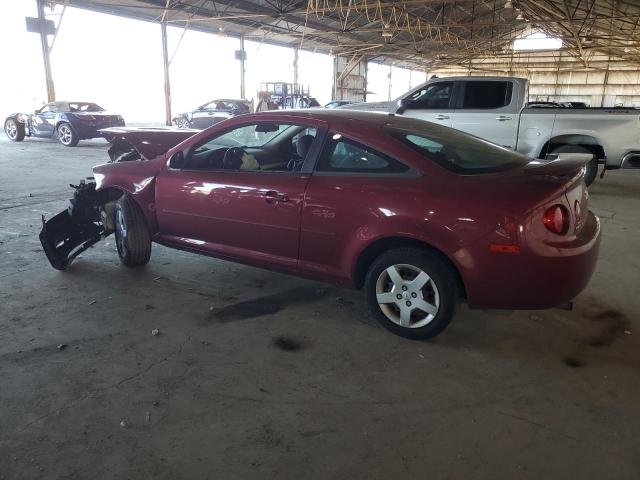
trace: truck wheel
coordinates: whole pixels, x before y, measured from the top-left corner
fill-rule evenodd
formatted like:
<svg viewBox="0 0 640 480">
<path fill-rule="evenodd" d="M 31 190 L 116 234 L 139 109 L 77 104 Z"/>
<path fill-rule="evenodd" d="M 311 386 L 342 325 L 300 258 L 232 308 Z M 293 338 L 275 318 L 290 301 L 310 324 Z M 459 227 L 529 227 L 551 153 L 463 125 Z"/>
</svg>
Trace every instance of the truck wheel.
<svg viewBox="0 0 640 480">
<path fill-rule="evenodd" d="M 79 137 L 78 136 L 69 123 L 63 122 L 57 126 L 58 137 L 59 141 L 64 145 L 69 147 L 73 147 L 77 145 L 79 141 Z"/>
<path fill-rule="evenodd" d="M 434 337 L 444 330 L 453 317 L 459 296 L 455 274 L 447 263 L 435 252 L 413 248 L 396 248 L 388 251 L 379 256 L 370 267 L 365 279 L 365 289 L 368 302 L 373 314 L 384 327 L 402 337 L 413 339 L 424 339 Z"/>
<path fill-rule="evenodd" d="M 115 214 L 115 232 L 116 244 L 119 257 L 122 263 L 127 266 L 132 267 L 145 265 L 149 261 L 151 252 L 151 236 L 143 213 L 138 205 L 130 196 L 123 195 L 116 205 Z"/>
<path fill-rule="evenodd" d="M 586 166 L 584 177 L 585 182 L 588 187 L 594 182 L 598 172 L 598 163 L 597 158 L 593 158 Z M 593 154 L 592 151 L 584 147 L 577 145 L 564 145 L 557 147 L 551 151 L 552 154 L 561 153 L 580 153 Z"/>
<path fill-rule="evenodd" d="M 25 130 L 24 125 L 13 118 L 10 118 L 5 121 L 4 129 L 6 134 L 9 139 L 13 141 L 18 142 L 22 141 L 25 137 Z"/>
</svg>

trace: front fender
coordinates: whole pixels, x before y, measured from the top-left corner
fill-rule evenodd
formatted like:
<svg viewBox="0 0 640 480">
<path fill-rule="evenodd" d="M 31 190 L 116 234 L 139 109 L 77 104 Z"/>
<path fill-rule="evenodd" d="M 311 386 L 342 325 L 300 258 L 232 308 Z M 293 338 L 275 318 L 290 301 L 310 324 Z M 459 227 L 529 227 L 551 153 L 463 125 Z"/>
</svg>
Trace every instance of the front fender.
<svg viewBox="0 0 640 480">
<path fill-rule="evenodd" d="M 119 190 L 131 196 L 143 212 L 152 237 L 158 232 L 158 224 L 155 211 L 155 193 L 156 177 L 165 158 L 161 158 L 152 161 L 109 163 L 97 166 L 93 170 L 97 192 L 110 189 Z"/>
</svg>

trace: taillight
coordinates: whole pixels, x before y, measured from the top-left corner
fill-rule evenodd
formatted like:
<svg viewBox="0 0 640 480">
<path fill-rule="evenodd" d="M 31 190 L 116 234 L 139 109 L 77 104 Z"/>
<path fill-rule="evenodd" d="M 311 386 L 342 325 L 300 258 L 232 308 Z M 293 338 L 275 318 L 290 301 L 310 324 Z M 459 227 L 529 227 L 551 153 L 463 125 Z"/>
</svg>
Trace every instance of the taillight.
<svg viewBox="0 0 640 480">
<path fill-rule="evenodd" d="M 570 222 L 568 210 L 563 206 L 558 204 L 550 207 L 545 212 L 543 218 L 543 222 L 547 229 L 555 234 L 562 235 L 568 232 Z"/>
</svg>

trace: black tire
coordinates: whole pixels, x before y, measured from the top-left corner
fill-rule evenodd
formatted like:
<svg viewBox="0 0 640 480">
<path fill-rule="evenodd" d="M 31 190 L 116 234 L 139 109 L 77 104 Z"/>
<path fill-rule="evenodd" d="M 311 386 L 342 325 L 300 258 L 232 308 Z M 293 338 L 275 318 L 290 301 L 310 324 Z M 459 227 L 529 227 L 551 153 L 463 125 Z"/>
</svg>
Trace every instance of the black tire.
<svg viewBox="0 0 640 480">
<path fill-rule="evenodd" d="M 444 258 L 437 252 L 415 248 L 396 248 L 383 253 L 371 264 L 365 279 L 365 289 L 367 301 L 373 314 L 384 327 L 397 335 L 411 339 L 426 339 L 436 336 L 444 330 L 453 318 L 459 297 L 459 292 L 456 273 Z M 404 292 L 405 285 L 410 285 L 410 281 L 406 279 L 407 274 L 417 273 L 407 266 L 423 272 L 430 277 L 424 287 L 417 291 L 410 287 Z M 405 282 L 401 288 L 394 285 L 393 290 L 384 284 L 390 280 L 389 267 L 400 266 L 394 270 L 400 273 Z M 422 300 L 436 308 L 435 316 L 433 311 L 423 319 L 415 318 L 426 312 L 415 307 Z M 396 303 L 409 306 L 409 327 L 401 325 L 401 309 Z M 391 293 L 395 299 L 399 295 L 403 296 L 402 300 L 379 303 L 378 296 Z M 388 315 L 394 316 L 399 315 L 394 322 Z"/>
<path fill-rule="evenodd" d="M 6 119 L 4 127 L 5 133 L 10 140 L 17 142 L 23 141 L 25 137 L 25 127 L 23 123 L 19 122 L 14 118 Z"/>
<path fill-rule="evenodd" d="M 71 147 L 75 147 L 78 143 L 80 139 L 78 135 L 70 124 L 66 122 L 61 122 L 57 127 L 57 133 L 58 139 L 64 146 Z"/>
<path fill-rule="evenodd" d="M 117 251 L 122 264 L 131 267 L 135 267 L 145 265 L 149 261 L 151 253 L 151 236 L 143 213 L 135 201 L 127 195 L 123 195 L 117 203 L 115 211 L 115 232 Z"/>
<path fill-rule="evenodd" d="M 183 129 L 187 129 L 191 128 L 191 124 L 187 118 L 181 117 L 176 120 L 176 124 L 177 128 Z"/>
<path fill-rule="evenodd" d="M 598 172 L 598 161 L 594 154 L 594 157 L 586 166 L 584 177 L 585 182 L 588 187 L 593 183 L 597 176 Z M 553 149 L 550 153 L 554 154 L 563 153 L 578 153 L 595 154 L 587 148 L 579 145 L 563 145 Z"/>
</svg>

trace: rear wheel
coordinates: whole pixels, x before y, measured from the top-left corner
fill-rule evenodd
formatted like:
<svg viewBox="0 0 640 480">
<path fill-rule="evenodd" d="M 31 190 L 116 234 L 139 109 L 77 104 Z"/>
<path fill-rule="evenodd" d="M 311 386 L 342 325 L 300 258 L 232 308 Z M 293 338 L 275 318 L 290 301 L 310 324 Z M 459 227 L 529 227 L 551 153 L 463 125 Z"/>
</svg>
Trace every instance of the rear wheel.
<svg viewBox="0 0 640 480">
<path fill-rule="evenodd" d="M 69 123 L 63 122 L 58 125 L 57 130 L 58 134 L 58 138 L 61 143 L 66 146 L 72 147 L 77 145 L 79 141 L 79 137 L 78 136 Z"/>
<path fill-rule="evenodd" d="M 587 186 L 591 185 L 596 178 L 598 171 L 598 162 L 594 154 L 594 157 L 586 166 L 584 177 L 585 182 Z M 593 152 L 587 148 L 577 145 L 563 145 L 553 149 L 550 153 L 554 154 L 565 153 L 578 153 L 593 154 Z"/>
<path fill-rule="evenodd" d="M 120 259 L 123 264 L 130 267 L 141 266 L 149 262 L 151 251 L 151 236 L 143 213 L 138 205 L 131 197 L 125 195 L 116 203 L 115 216 L 115 235 L 118 254 Z"/>
<path fill-rule="evenodd" d="M 25 136 L 25 129 L 23 124 L 17 121 L 13 118 L 10 118 L 5 121 L 4 129 L 7 136 L 10 140 L 18 142 L 23 140 Z"/>
<path fill-rule="evenodd" d="M 434 337 L 444 330 L 453 317 L 459 294 L 455 274 L 445 260 L 435 252 L 413 248 L 399 248 L 388 251 L 376 259 L 370 267 L 365 280 L 365 287 L 368 303 L 374 315 L 383 326 L 397 335 L 412 339 L 424 339 Z"/>
<path fill-rule="evenodd" d="M 180 118 L 176 121 L 176 125 L 178 128 L 185 129 L 191 128 L 191 125 L 189 121 L 185 118 Z"/>
</svg>

